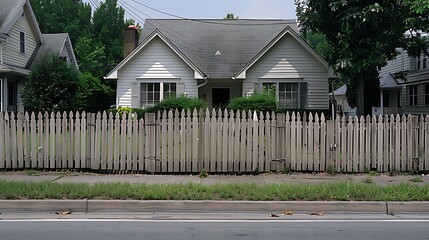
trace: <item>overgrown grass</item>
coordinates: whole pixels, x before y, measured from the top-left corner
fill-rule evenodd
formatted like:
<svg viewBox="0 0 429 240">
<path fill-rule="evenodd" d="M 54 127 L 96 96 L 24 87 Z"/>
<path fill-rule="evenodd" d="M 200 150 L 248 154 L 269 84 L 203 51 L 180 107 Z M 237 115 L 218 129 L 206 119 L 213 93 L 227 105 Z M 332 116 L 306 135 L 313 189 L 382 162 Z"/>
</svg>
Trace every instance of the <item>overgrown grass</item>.
<svg viewBox="0 0 429 240">
<path fill-rule="evenodd" d="M 148 200 L 249 200 L 258 201 L 279 200 L 283 201 L 300 200 L 313 201 L 317 200 L 360 201 L 429 201 L 429 185 L 419 186 L 412 184 L 404 184 L 393 186 L 382 186 L 348 181 L 315 185 L 303 184 L 275 184 L 260 186 L 253 184 L 219 184 L 208 186 L 197 184 L 140 184 L 118 183 L 103 183 L 92 185 L 84 183 L 66 183 L 62 184 L 49 182 L 13 182 L 0 180 L 0 199 L 125 199 Z"/>
</svg>

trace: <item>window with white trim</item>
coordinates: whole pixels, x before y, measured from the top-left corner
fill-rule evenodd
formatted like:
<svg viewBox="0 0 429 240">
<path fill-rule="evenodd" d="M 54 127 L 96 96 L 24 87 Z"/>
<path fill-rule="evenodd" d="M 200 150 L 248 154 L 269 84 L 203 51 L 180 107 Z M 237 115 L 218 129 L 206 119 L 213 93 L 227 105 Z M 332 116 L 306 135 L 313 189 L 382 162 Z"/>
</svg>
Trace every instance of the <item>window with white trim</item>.
<svg viewBox="0 0 429 240">
<path fill-rule="evenodd" d="M 280 108 L 291 109 L 303 109 L 307 108 L 307 82 L 285 82 L 280 80 L 275 82 L 262 82 L 262 92 L 266 92 L 275 94 L 277 103 Z"/>
<path fill-rule="evenodd" d="M 20 32 L 20 53 L 25 53 L 25 36 L 24 32 Z"/>
<path fill-rule="evenodd" d="M 428 57 L 425 53 L 421 53 L 418 57 L 417 55 L 416 64 L 416 69 L 419 70 L 424 70 L 429 68 Z"/>
<path fill-rule="evenodd" d="M 294 109 L 298 109 L 299 107 L 299 92 L 298 83 L 279 83 L 279 95 L 278 99 L 280 108 Z"/>
<path fill-rule="evenodd" d="M 417 85 L 413 85 L 415 86 L 409 86 L 409 102 L 410 100 L 409 105 L 410 105 L 414 106 L 417 105 Z"/>
<path fill-rule="evenodd" d="M 152 107 L 156 104 L 165 99 L 173 97 L 176 97 L 177 85 L 177 83 L 164 83 L 160 82 L 162 83 L 141 83 L 140 86 L 140 107 L 143 108 Z"/>
</svg>

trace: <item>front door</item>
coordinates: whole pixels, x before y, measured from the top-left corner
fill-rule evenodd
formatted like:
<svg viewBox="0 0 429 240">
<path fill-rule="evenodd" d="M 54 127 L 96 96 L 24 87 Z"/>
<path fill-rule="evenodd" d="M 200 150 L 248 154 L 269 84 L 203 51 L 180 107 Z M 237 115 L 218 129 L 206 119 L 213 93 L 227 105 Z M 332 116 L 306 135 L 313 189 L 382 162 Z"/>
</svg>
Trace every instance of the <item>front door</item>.
<svg viewBox="0 0 429 240">
<path fill-rule="evenodd" d="M 215 108 L 224 108 L 228 103 L 230 99 L 230 88 L 213 88 L 212 91 L 212 107 Z"/>
</svg>

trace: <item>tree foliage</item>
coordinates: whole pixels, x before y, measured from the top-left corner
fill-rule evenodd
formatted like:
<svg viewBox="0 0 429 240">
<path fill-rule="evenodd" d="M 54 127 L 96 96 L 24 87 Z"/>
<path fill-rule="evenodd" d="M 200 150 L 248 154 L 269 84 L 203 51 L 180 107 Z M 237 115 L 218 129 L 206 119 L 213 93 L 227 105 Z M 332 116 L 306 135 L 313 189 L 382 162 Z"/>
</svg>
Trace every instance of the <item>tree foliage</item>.
<svg viewBox="0 0 429 240">
<path fill-rule="evenodd" d="M 345 77 L 356 87 L 358 112 L 363 114 L 364 104 L 364 88 L 365 76 L 385 65 L 386 61 L 391 59 L 397 55 L 396 48 L 401 47 L 408 49 L 411 45 L 410 38 L 405 35 L 410 26 L 406 24 L 407 19 L 415 19 L 410 14 L 409 7 L 406 2 L 410 3 L 415 0 L 371 0 L 367 1 L 353 0 L 295 0 L 297 7 L 297 15 L 301 24 L 301 28 L 306 32 L 312 32 L 324 35 L 331 50 L 325 57 L 338 73 Z"/>
<path fill-rule="evenodd" d="M 23 105 L 27 111 L 46 111 L 50 112 L 76 110 L 77 108 L 76 103 L 79 86 L 78 77 L 78 73 L 76 69 L 68 64 L 64 60 L 59 59 L 57 55 L 45 55 L 42 59 L 34 68 L 30 73 L 28 78 L 25 84 L 22 96 Z"/>
<path fill-rule="evenodd" d="M 78 110 L 83 110 L 89 112 L 95 112 L 102 111 L 110 107 L 110 102 L 104 101 L 98 101 L 101 99 L 107 99 L 113 96 L 114 91 L 106 85 L 102 84 L 99 78 L 94 77 L 89 73 L 84 73 L 79 76 L 79 90 L 77 96 L 77 104 Z"/>
<path fill-rule="evenodd" d="M 117 64 L 123 59 L 123 31 L 128 24 L 133 21 L 124 19 L 125 10 L 117 5 L 117 0 L 107 0 L 101 3 L 97 9 L 91 9 L 90 4 L 82 2 L 84 0 L 31 0 L 32 6 L 41 29 L 42 33 L 55 33 L 68 32 L 74 48 L 80 71 L 84 73 L 81 77 L 81 82 L 85 83 L 96 88 L 94 89 L 79 88 L 80 96 L 85 96 L 83 101 L 76 104 L 88 111 L 92 111 L 92 109 L 99 109 L 100 106 L 110 106 L 114 101 L 114 95 L 112 92 L 115 87 L 115 83 L 111 82 L 105 82 L 102 78 Z M 99 79 L 96 82 L 91 76 Z M 94 94 L 94 96 L 87 95 Z"/>
</svg>

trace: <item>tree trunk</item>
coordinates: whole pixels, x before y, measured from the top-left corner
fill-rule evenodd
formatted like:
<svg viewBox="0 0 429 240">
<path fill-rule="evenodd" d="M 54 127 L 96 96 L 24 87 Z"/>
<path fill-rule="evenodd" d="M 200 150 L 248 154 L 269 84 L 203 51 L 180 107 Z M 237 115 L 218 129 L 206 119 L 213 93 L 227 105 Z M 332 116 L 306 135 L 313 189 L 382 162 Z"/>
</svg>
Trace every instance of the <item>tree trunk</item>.
<svg viewBox="0 0 429 240">
<path fill-rule="evenodd" d="M 364 98 L 364 72 L 362 72 L 359 74 L 359 78 L 357 82 L 356 96 L 356 100 L 357 112 L 356 112 L 358 116 L 364 115 L 365 111 Z"/>
</svg>

